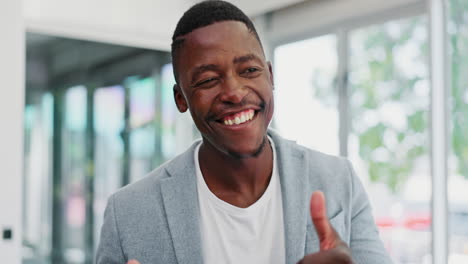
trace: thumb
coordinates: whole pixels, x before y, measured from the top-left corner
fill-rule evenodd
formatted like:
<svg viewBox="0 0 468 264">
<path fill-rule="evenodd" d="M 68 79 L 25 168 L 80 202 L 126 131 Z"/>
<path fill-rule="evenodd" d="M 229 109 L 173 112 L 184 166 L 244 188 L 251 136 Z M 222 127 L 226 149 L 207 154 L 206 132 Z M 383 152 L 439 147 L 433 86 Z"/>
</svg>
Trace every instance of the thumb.
<svg viewBox="0 0 468 264">
<path fill-rule="evenodd" d="M 129 264 L 139 264 L 141 263 L 136 260 L 132 259 L 133 260 L 130 260 L 126 263 Z"/>
<path fill-rule="evenodd" d="M 315 191 L 312 195 L 310 203 L 310 211 L 312 220 L 320 242 L 320 250 L 327 250 L 333 248 L 337 246 L 340 239 L 338 235 L 329 222 L 327 217 L 326 208 L 325 198 L 323 192 L 319 191 Z"/>
</svg>

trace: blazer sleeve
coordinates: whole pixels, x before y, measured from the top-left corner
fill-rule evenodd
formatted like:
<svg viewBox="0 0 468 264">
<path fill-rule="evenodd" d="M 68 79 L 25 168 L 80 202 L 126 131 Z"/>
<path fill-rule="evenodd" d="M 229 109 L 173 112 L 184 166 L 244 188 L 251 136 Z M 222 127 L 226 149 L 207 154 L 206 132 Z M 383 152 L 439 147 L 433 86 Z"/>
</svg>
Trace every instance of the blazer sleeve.
<svg viewBox="0 0 468 264">
<path fill-rule="evenodd" d="M 96 264 L 125 264 L 126 262 L 121 245 L 119 231 L 116 219 L 115 210 L 115 200 L 113 194 L 109 199 L 104 215 L 104 221 L 101 230 L 100 240 L 96 256 Z"/>
<path fill-rule="evenodd" d="M 382 264 L 389 264 L 393 263 L 386 250 L 379 236 L 379 233 L 372 214 L 372 210 L 365 190 L 364 189 L 362 184 L 356 174 L 349 161 L 346 161 L 350 173 L 352 185 L 351 216 L 350 245 L 352 256 L 355 262 L 361 264 L 373 264 L 377 263 Z"/>
</svg>

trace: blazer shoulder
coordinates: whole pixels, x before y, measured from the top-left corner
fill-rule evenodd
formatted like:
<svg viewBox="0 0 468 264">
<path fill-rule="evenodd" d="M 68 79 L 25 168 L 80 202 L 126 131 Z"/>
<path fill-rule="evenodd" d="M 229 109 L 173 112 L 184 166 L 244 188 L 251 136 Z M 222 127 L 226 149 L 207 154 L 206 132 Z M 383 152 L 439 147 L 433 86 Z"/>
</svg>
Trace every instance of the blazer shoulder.
<svg viewBox="0 0 468 264">
<path fill-rule="evenodd" d="M 328 154 L 300 145 L 293 141 L 287 141 L 286 144 L 290 146 L 288 147 L 292 149 L 297 153 L 294 155 L 299 155 L 304 156 L 305 159 L 309 164 L 313 168 L 320 170 L 332 170 L 336 172 L 339 171 L 342 173 L 350 173 L 349 169 L 350 163 L 348 159 L 343 157 Z"/>
<path fill-rule="evenodd" d="M 292 141 L 288 141 L 286 144 L 292 149 L 295 156 L 302 156 L 301 160 L 302 160 L 304 164 L 296 164 L 295 166 L 299 168 L 305 164 L 308 172 L 307 175 L 311 178 L 309 182 L 316 184 L 325 190 L 334 190 L 338 191 L 337 188 L 341 190 L 351 188 L 353 179 L 353 170 L 350 161 L 343 157 L 331 155 L 300 145 Z"/>
<path fill-rule="evenodd" d="M 148 197 L 148 195 L 154 195 L 159 193 L 161 183 L 167 179 L 173 177 L 181 172 L 193 170 L 194 164 L 193 153 L 199 141 L 195 141 L 189 149 L 170 160 L 164 163 L 149 173 L 141 179 L 135 182 L 123 187 L 112 195 L 115 199 L 121 200 L 121 198 L 134 200 L 138 197 Z"/>
<path fill-rule="evenodd" d="M 111 195 L 111 198 L 116 200 L 120 205 L 119 201 L 123 202 L 134 201 L 141 199 L 146 200 L 150 197 L 159 194 L 160 190 L 160 186 L 163 181 L 171 177 L 170 173 L 168 172 L 168 168 L 173 165 L 171 163 L 175 162 L 175 158 L 163 164 L 157 168 L 152 171 L 142 178 L 119 189 Z"/>
<path fill-rule="evenodd" d="M 122 207 L 126 208 L 135 206 L 140 207 L 150 200 L 154 200 L 158 196 L 160 188 L 160 184 L 164 179 L 170 177 L 166 171 L 164 166 L 161 166 L 149 173 L 141 179 L 137 181 L 127 185 L 119 189 L 114 193 L 110 196 L 109 200 L 113 200 L 117 207 Z"/>
<path fill-rule="evenodd" d="M 278 156 L 281 163 L 280 166 L 286 166 L 293 169 L 298 170 L 302 168 L 302 170 L 306 169 L 309 173 L 307 173 L 310 177 L 321 178 L 320 181 L 331 181 L 342 180 L 348 178 L 352 175 L 352 171 L 350 163 L 346 158 L 336 156 L 323 153 L 298 144 L 294 141 L 283 138 L 277 134 L 274 130 L 270 130 L 269 132 L 273 139 Z"/>
</svg>

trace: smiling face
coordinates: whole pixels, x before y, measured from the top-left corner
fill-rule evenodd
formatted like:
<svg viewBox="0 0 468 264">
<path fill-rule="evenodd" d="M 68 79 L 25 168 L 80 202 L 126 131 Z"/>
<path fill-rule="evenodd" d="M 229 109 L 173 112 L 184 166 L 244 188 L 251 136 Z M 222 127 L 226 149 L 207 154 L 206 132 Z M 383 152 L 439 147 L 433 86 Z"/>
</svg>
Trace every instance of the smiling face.
<svg viewBox="0 0 468 264">
<path fill-rule="evenodd" d="M 178 84 L 175 88 L 175 98 L 178 109 L 183 112 L 189 109 L 193 119 L 203 138 L 203 144 L 207 147 L 235 157 L 247 157 L 256 156 L 261 150 L 266 138 L 266 132 L 272 117 L 274 108 L 273 95 L 273 78 L 270 64 L 266 62 L 260 43 L 242 22 L 232 21 L 224 21 L 200 28 L 184 36 L 184 42 L 178 51 L 176 69 L 178 76 Z"/>
</svg>

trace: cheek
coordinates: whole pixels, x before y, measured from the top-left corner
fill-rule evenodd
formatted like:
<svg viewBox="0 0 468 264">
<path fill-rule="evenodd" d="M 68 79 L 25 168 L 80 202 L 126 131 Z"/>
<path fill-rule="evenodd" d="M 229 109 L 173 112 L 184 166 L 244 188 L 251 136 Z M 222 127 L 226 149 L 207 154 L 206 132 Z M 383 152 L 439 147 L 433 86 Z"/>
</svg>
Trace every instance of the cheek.
<svg viewBox="0 0 468 264">
<path fill-rule="evenodd" d="M 208 111 L 212 104 L 214 100 L 215 96 L 213 93 L 208 93 L 204 92 L 206 93 L 200 93 L 200 94 L 197 101 L 198 105 L 206 111 Z"/>
<path fill-rule="evenodd" d="M 256 87 L 261 87 L 259 91 L 258 89 L 259 94 L 262 96 L 266 103 L 269 103 L 273 104 L 273 98 L 274 96 L 273 91 L 273 87 L 271 83 L 267 80 L 265 79 L 260 82 L 255 83 Z"/>
<path fill-rule="evenodd" d="M 272 95 L 270 99 L 271 101 L 269 103 L 268 113 L 267 114 L 268 124 L 270 123 L 273 117 L 274 111 L 274 96 Z"/>
<path fill-rule="evenodd" d="M 270 122 L 273 116 L 274 110 L 274 97 L 273 88 L 270 83 L 271 82 L 265 81 L 262 87 L 264 87 L 263 92 L 262 90 L 263 99 L 265 100 L 266 106 L 265 113 L 266 111 L 267 122 Z"/>
<path fill-rule="evenodd" d="M 208 90 L 201 90 L 197 91 L 191 95 L 190 104 L 189 106 L 193 115 L 194 114 L 199 118 L 204 118 L 209 111 L 216 97 L 216 93 L 213 88 Z"/>
</svg>

